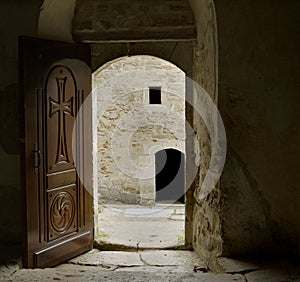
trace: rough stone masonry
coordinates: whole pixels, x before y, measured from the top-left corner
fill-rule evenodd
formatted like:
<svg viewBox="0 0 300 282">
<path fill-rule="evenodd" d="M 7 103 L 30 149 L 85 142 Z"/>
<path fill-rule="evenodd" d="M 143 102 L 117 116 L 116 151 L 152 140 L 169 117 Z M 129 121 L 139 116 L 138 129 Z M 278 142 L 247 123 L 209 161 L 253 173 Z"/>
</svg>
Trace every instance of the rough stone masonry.
<svg viewBox="0 0 300 282">
<path fill-rule="evenodd" d="M 155 200 L 155 153 L 166 148 L 173 148 L 185 153 L 185 73 L 174 65 L 164 60 L 150 56 L 133 56 L 131 57 L 124 57 L 108 63 L 95 72 L 93 78 L 93 86 L 94 92 L 97 96 L 97 129 L 98 134 L 97 138 L 98 176 L 98 189 L 100 202 L 111 203 L 119 202 L 146 205 L 153 204 Z M 161 104 L 150 104 L 149 97 L 149 88 L 155 88 L 161 89 Z"/>
</svg>

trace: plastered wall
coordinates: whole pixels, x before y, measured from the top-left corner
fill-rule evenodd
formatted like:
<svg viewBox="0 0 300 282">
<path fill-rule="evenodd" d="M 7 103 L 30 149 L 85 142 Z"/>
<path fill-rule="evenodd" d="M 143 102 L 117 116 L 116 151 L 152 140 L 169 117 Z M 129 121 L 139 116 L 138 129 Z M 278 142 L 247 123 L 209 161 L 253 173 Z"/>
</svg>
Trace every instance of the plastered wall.
<svg viewBox="0 0 300 282">
<path fill-rule="evenodd" d="M 0 223 L 0 241 L 7 245 L 12 244 L 21 243 L 21 198 L 20 175 L 19 116 L 18 66 L 18 35 L 36 36 L 37 32 L 37 24 L 40 5 L 42 1 L 29 1 L 25 2 L 17 1 L 1 1 L 0 6 L 0 32 L 1 36 L 0 49 L 0 59 L 1 63 L 0 74 Z"/>
<path fill-rule="evenodd" d="M 216 1 L 219 44 L 219 105 L 226 129 L 228 141 L 228 156 L 221 182 L 221 189 L 224 195 L 221 209 L 224 216 L 223 232 L 224 254 L 243 254 L 249 252 L 260 252 L 271 247 L 279 251 L 285 249 L 289 253 L 299 253 L 300 225 L 299 153 L 300 136 L 299 131 L 300 112 L 299 107 L 299 17 L 300 3 L 296 1 Z"/>
</svg>

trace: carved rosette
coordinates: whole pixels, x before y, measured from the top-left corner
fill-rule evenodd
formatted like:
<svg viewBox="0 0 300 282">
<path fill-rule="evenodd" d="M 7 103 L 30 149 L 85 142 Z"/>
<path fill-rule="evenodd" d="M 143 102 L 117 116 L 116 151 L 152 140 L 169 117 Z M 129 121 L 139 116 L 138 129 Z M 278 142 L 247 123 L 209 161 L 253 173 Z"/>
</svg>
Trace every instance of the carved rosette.
<svg viewBox="0 0 300 282">
<path fill-rule="evenodd" d="M 67 192 L 60 192 L 59 195 L 58 193 L 52 203 L 51 208 L 50 218 L 52 227 L 57 233 L 63 233 L 67 231 L 72 223 L 75 213 L 75 204 L 72 196 Z"/>
</svg>

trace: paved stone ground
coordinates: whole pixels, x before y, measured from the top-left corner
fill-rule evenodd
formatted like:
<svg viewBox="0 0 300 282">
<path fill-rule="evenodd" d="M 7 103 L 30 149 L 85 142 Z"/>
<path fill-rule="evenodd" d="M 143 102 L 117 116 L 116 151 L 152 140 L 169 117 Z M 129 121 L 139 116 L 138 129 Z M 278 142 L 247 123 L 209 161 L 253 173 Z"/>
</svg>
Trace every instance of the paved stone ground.
<svg viewBox="0 0 300 282">
<path fill-rule="evenodd" d="M 185 206 L 181 204 L 159 204 L 152 207 L 144 207 L 136 205 L 101 205 L 99 208 L 99 224 L 97 241 L 101 244 L 107 245 L 108 244 L 139 248 L 170 248 L 184 245 Z"/>
<path fill-rule="evenodd" d="M 100 251 L 95 249 L 85 254 L 53 268 L 29 270 L 20 268 L 17 260 L 0 266 L 0 281 L 90 281 L 139 281 L 156 282 L 156 281 L 200 282 L 204 281 L 211 282 L 227 281 L 258 282 L 267 282 L 300 281 L 300 265 L 294 261 L 284 261 L 284 260 L 255 263 L 248 261 L 241 261 L 224 258 L 220 258 L 220 263 L 224 269 L 224 273 L 215 274 L 207 270 L 204 265 L 194 252 L 188 251 L 144 251 L 132 252 L 110 251 Z"/>
<path fill-rule="evenodd" d="M 102 251 L 95 249 L 83 255 L 77 257 L 53 268 L 32 270 L 21 269 L 21 259 L 11 259 L 7 262 L 7 257 L 14 258 L 20 254 L 20 246 L 1 246 L 0 251 L 0 281 L 22 281 L 26 282 L 37 281 L 104 281 L 125 282 L 130 281 L 165 282 L 169 281 L 180 282 L 217 282 L 221 281 L 262 282 L 300 282 L 300 263 L 294 259 L 274 259 L 265 261 L 239 260 L 224 258 L 219 258 L 219 265 L 223 269 L 223 273 L 214 273 L 210 271 L 194 252 L 185 250 L 158 250 L 118 251 Z M 184 208 L 181 204 L 161 209 L 156 207 L 148 208 L 129 205 L 129 206 L 118 207 L 118 212 L 110 207 L 102 207 L 100 232 L 107 232 L 108 237 L 100 237 L 100 241 L 104 239 L 111 244 L 119 243 L 136 247 L 136 244 L 140 244 L 140 248 L 145 247 L 157 248 L 183 244 L 178 238 L 182 233 L 184 225 Z M 123 233 L 121 237 L 114 237 L 118 232 Z"/>
</svg>

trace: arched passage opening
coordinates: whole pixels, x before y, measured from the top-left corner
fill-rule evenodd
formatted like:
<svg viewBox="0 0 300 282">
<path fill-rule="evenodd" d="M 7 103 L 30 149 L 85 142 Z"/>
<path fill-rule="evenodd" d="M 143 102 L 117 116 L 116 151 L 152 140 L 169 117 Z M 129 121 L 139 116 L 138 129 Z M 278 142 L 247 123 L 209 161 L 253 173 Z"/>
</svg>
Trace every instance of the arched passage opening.
<svg viewBox="0 0 300 282">
<path fill-rule="evenodd" d="M 155 155 L 155 184 L 156 198 L 156 202 L 165 201 L 171 201 L 178 202 L 184 205 L 185 199 L 185 157 L 184 153 L 174 149 L 163 149 L 165 150 L 158 151 Z"/>
<path fill-rule="evenodd" d="M 104 5 L 90 5 L 95 1 L 76 1 L 76 6 L 74 0 L 66 0 L 69 6 L 69 17 L 62 13 L 63 19 L 57 15 L 58 5 L 51 3 L 51 7 L 44 6 L 39 22 L 43 20 L 43 24 L 39 24 L 38 32 L 44 37 L 51 39 L 68 40 L 73 37 L 75 42 L 90 44 L 92 50 L 91 59 L 93 72 L 107 62 L 123 56 L 132 55 L 142 55 L 146 54 L 159 57 L 169 61 L 181 68 L 187 75 L 206 90 L 215 102 L 217 102 L 218 71 L 217 66 L 218 59 L 217 44 L 217 28 L 214 1 L 210 0 L 188 0 L 180 1 L 186 8 L 180 9 L 176 6 L 173 14 L 175 18 L 188 20 L 183 25 L 176 20 L 177 28 L 173 29 L 174 20 L 169 21 L 170 25 L 164 27 L 155 25 L 155 21 L 152 21 L 154 11 L 156 20 L 165 19 L 160 23 L 167 23 L 171 16 L 168 12 L 162 16 L 160 13 L 171 9 L 159 9 L 159 14 L 155 12 L 158 6 L 152 1 L 142 1 L 148 7 L 141 12 L 134 10 L 134 1 L 130 1 L 130 10 L 126 4 L 126 11 L 133 14 L 129 26 L 117 25 L 123 21 L 114 21 L 115 17 L 109 17 L 112 10 L 102 9 Z M 206 226 L 212 223 L 211 219 L 219 218 L 219 206 L 220 192 L 218 186 L 211 196 L 201 200 L 199 196 L 201 185 L 207 172 L 210 156 L 208 135 L 202 122 L 191 106 L 186 104 L 186 119 L 193 127 L 196 137 L 187 136 L 186 145 L 186 175 L 187 179 L 191 167 L 200 167 L 197 176 L 190 188 L 186 193 L 186 245 L 194 250 L 209 261 L 222 253 L 221 226 L 219 223 L 213 230 L 206 230 Z M 193 92 L 187 89 L 186 94 L 195 105 L 201 103 L 198 97 L 193 97 Z M 66 27 L 62 30 L 58 29 L 53 33 L 53 17 L 57 23 L 61 22 L 60 26 Z M 144 26 L 140 25 L 140 21 L 150 24 L 154 29 L 143 30 Z M 194 146 L 195 141 L 200 143 L 201 151 L 195 151 Z M 73 24 L 72 28 L 65 28 L 70 26 L 63 23 L 67 20 Z M 174 5 L 169 1 L 161 1 L 162 5 Z M 181 17 L 176 15 L 179 10 L 186 14 Z M 107 18 L 105 25 L 97 23 L 105 18 Z M 145 20 L 145 15 L 150 15 L 150 20 Z M 182 27 L 187 24 L 187 30 L 183 31 Z M 142 31 L 137 38 L 136 30 Z M 124 6 L 115 6 L 122 10 Z M 166 31 L 171 27 L 171 33 Z M 123 17 L 129 17 L 123 13 Z M 188 29 L 192 33 L 186 33 Z M 112 27 L 114 32 L 109 31 Z M 196 26 L 197 34 L 194 32 Z M 45 4 L 50 1 L 45 0 Z"/>
<path fill-rule="evenodd" d="M 94 98 L 93 102 L 94 118 L 94 142 L 97 146 L 94 162 L 95 173 L 96 177 L 95 181 L 98 198 L 100 215 L 98 238 L 101 243 L 120 244 L 130 246 L 135 245 L 140 242 L 140 246 L 151 247 L 164 247 L 175 246 L 184 244 L 185 211 L 184 206 L 180 207 L 181 212 L 171 223 L 170 219 L 176 211 L 172 204 L 176 202 L 175 195 L 184 203 L 182 199 L 185 190 L 184 183 L 184 161 L 185 143 L 185 73 L 172 63 L 154 56 L 144 55 L 121 57 L 109 62 L 98 69 L 93 75 L 93 90 Z M 156 177 L 157 151 L 171 147 L 175 149 L 167 149 L 168 159 L 168 166 L 162 170 L 170 174 L 170 165 L 175 164 L 175 160 L 179 161 L 177 170 L 178 174 L 175 178 L 171 175 L 170 187 L 164 187 L 168 190 L 177 186 L 181 188 L 180 197 L 178 190 L 174 195 L 172 203 L 156 205 Z M 131 232 L 115 231 L 122 226 Z M 164 193 L 162 188 L 158 194 Z M 174 230 L 170 234 L 169 229 Z"/>
</svg>

